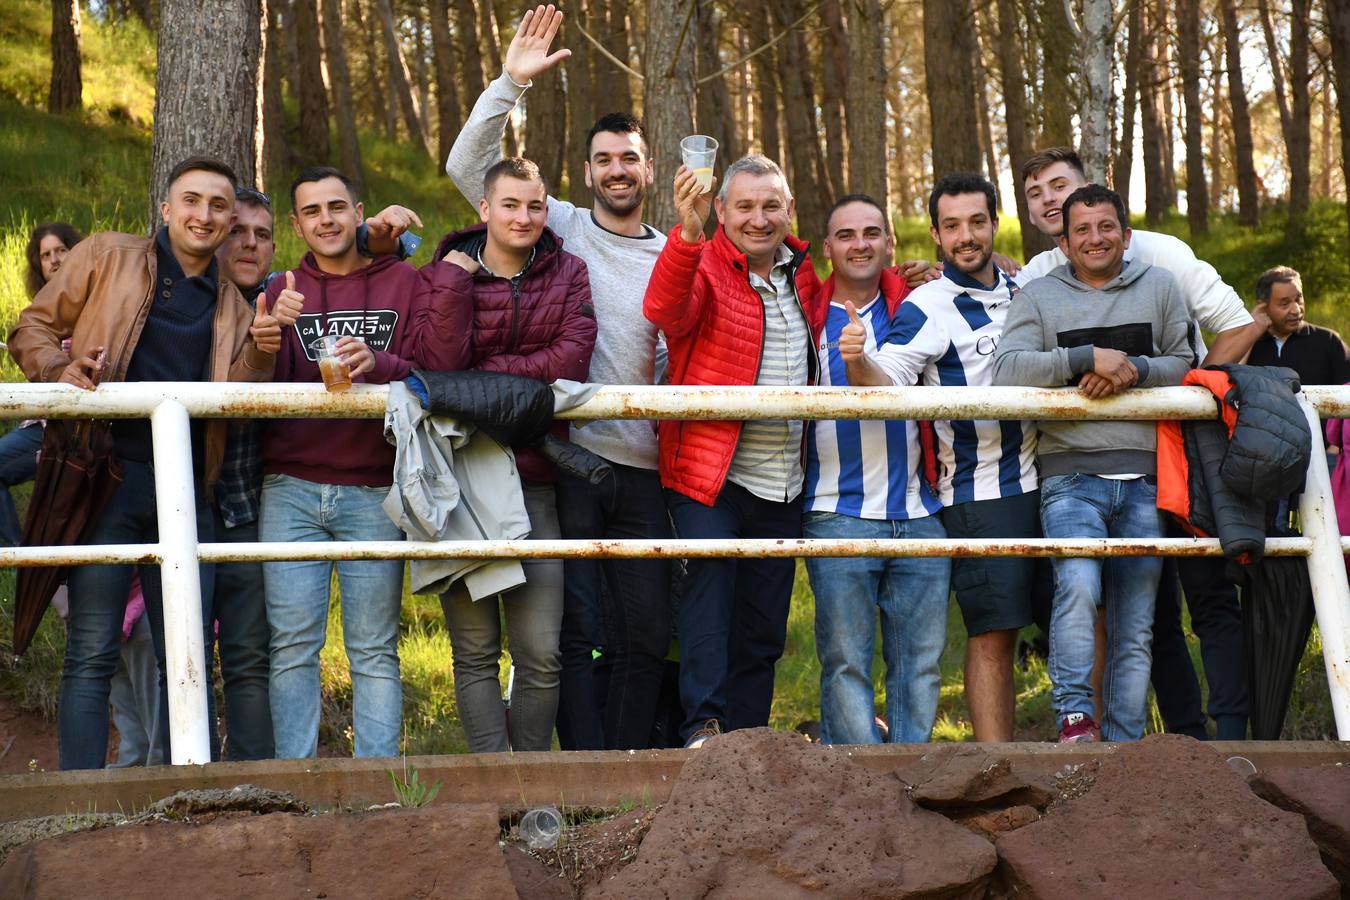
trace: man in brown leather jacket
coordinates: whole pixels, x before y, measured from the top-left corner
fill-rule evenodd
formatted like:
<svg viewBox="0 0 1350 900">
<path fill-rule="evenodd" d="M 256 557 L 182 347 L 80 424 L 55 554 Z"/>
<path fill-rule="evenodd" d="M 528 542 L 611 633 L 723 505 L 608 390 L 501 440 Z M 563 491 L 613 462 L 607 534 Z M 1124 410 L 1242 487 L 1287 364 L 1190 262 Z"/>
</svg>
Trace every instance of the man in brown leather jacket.
<svg viewBox="0 0 1350 900">
<path fill-rule="evenodd" d="M 225 164 L 194 157 L 175 166 L 161 210 L 164 224 L 153 239 L 114 233 L 97 234 L 78 245 L 55 276 L 23 311 L 9 339 L 10 351 L 31 382 L 63 382 L 92 390 L 102 381 L 270 381 L 282 327 L 293 321 L 298 310 L 283 308 L 253 312 L 230 281 L 220 275 L 213 255 L 228 234 L 234 217 L 236 176 Z M 132 573 L 130 565 L 93 565 L 74 568 L 69 581 L 69 628 L 59 704 L 60 766 L 64 769 L 103 767 L 107 754 L 109 685 L 116 668 L 122 617 Z M 119 420 L 113 427 L 114 446 L 125 475 L 123 484 L 89 529 L 89 544 L 141 543 L 158 541 L 152 447 L 148 420 Z M 200 540 L 212 541 L 213 521 L 208 496 L 220 470 L 225 436 L 224 421 L 194 421 L 191 431 Z M 166 709 L 163 609 L 159 567 L 140 567 L 160 671 L 161 708 Z M 202 580 L 203 624 L 212 623 L 212 579 L 208 566 Z M 72 339 L 68 354 L 60 345 L 66 337 Z"/>
</svg>

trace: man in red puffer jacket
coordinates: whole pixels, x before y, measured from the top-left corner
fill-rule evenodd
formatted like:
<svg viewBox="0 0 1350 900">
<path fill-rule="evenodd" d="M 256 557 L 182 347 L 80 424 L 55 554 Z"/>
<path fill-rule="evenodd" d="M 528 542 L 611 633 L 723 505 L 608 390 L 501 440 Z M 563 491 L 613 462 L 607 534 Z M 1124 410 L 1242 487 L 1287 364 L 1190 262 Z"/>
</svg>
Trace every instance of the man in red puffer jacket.
<svg viewBox="0 0 1350 900">
<path fill-rule="evenodd" d="M 701 236 L 713 199 L 684 166 L 675 175 L 675 197 L 682 224 L 673 230 L 655 266 L 644 299 L 644 315 L 663 331 L 669 348 L 669 379 L 672 384 L 797 386 L 815 383 L 819 366 L 812 337 L 822 327 L 826 304 L 804 243 L 788 233 L 795 205 L 781 169 L 765 156 L 749 156 L 729 166 L 715 204 L 720 224 L 710 242 Z M 795 564 L 792 559 L 691 559 L 678 621 L 681 661 L 680 689 L 685 719 L 681 732 L 688 747 L 700 746 L 707 736 L 726 730 L 767 725 L 772 700 L 775 663 L 783 652 Z M 798 538 L 801 533 L 803 473 L 803 423 L 799 421 L 664 421 L 660 424 L 660 471 L 676 532 L 683 538 Z"/>
<path fill-rule="evenodd" d="M 547 187 L 535 162 L 507 157 L 486 170 L 479 208 L 484 223 L 446 236 L 436 252 L 436 283 L 449 283 L 450 302 L 473 306 L 471 368 L 526 376 L 543 381 L 586 379 L 597 333 L 586 266 L 581 259 L 562 250 L 562 241 L 547 227 Z M 561 662 L 559 640 L 563 608 L 563 564 L 559 559 L 523 560 L 526 583 L 501 595 L 515 674 L 509 724 L 503 714 L 498 676 L 501 647 L 499 603 L 472 599 L 462 590 L 453 589 L 441 597 L 452 642 L 455 689 L 471 752 L 550 750 L 557 707 Z M 534 540 L 560 538 L 555 493 L 558 470 L 535 450 L 514 448 Z M 557 435 L 567 437 L 566 422 L 558 424 Z"/>
</svg>

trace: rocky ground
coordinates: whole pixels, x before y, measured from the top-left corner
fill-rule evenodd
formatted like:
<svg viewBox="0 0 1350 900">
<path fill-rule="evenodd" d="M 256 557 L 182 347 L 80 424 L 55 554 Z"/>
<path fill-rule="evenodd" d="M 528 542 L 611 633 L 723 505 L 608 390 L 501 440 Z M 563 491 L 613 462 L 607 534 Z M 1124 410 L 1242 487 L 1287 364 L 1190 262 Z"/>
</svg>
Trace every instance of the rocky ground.
<svg viewBox="0 0 1350 900">
<path fill-rule="evenodd" d="M 1012 762 L 969 745 L 937 745 L 919 761 L 889 774 L 861 767 L 843 750 L 822 747 L 762 728 L 713 738 L 687 762 L 666 805 L 617 811 L 563 810 L 569 824 L 556 849 L 528 851 L 514 829 L 520 811 L 445 802 L 427 808 L 316 814 L 286 796 L 249 788 L 179 795 L 132 819 L 116 816 L 35 820 L 0 827 L 0 897 L 147 896 L 185 889 L 213 897 L 617 898 L 934 898 L 1231 897 L 1326 900 L 1350 895 L 1350 770 L 1342 766 L 1278 769 L 1244 777 L 1204 743 L 1160 734 L 1048 779 L 1019 772 Z"/>
</svg>

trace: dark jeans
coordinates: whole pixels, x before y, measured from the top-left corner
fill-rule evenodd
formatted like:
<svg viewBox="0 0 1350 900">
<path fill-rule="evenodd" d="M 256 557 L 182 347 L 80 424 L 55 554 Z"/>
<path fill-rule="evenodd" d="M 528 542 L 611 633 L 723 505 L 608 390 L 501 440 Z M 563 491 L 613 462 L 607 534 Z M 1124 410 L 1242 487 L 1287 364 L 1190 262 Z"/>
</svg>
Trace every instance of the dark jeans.
<svg viewBox="0 0 1350 900">
<path fill-rule="evenodd" d="M 1202 739 L 1206 738 L 1206 718 L 1201 708 L 1201 692 L 1181 623 L 1182 591 L 1189 608 L 1193 630 L 1200 639 L 1202 660 L 1209 689 L 1208 712 L 1217 725 L 1216 737 L 1221 740 L 1244 740 L 1246 736 L 1248 700 L 1242 616 L 1236 588 L 1225 577 L 1225 560 L 1208 558 L 1168 558 L 1165 563 L 1158 592 L 1154 626 L 1153 662 L 1151 680 L 1166 730 Z"/>
<path fill-rule="evenodd" d="M 270 759 L 275 755 L 269 696 L 269 632 L 261 563 L 253 562 L 216 563 L 214 598 L 218 627 L 216 646 L 219 655 L 225 705 L 226 740 L 225 755 L 229 760 L 251 760 Z M 232 528 L 227 527 L 217 512 L 215 517 L 216 539 L 223 543 L 255 543 L 258 539 L 257 521 Z"/>
<path fill-rule="evenodd" d="M 41 447 L 45 428 L 40 424 L 33 424 L 26 427 L 16 428 L 0 437 L 0 541 L 6 546 L 18 546 L 21 540 L 22 530 L 9 489 L 32 480 L 36 475 L 37 454 Z"/>
<path fill-rule="evenodd" d="M 561 690 L 557 724 L 560 746 L 566 750 L 603 749 L 644 749 L 649 746 L 670 638 L 669 604 L 670 566 L 666 559 L 641 560 L 608 558 L 564 560 L 564 606 L 560 644 L 562 659 Z M 663 539 L 671 536 L 670 522 L 657 472 L 611 463 L 615 475 L 597 486 L 564 473 L 557 485 L 559 524 L 563 538 Z M 601 647 L 608 670 L 605 687 L 597 683 L 592 650 Z"/>
<path fill-rule="evenodd" d="M 121 648 L 121 629 L 132 572 L 132 565 L 88 565 L 73 567 L 68 583 L 69 601 L 68 636 L 60 689 L 59 714 L 59 760 L 61 769 L 103 768 L 107 756 L 109 692 Z M 157 543 L 156 496 L 152 466 L 123 459 L 124 481 L 96 522 L 85 544 Z M 139 569 L 159 670 L 160 709 L 168 710 L 161 569 L 156 565 L 141 565 Z M 213 566 L 201 566 L 201 602 L 206 645 L 210 647 L 214 580 Z M 215 531 L 211 506 L 199 499 L 197 510 L 198 539 L 211 542 Z M 209 723 L 215 720 L 209 667 L 205 673 Z M 170 727 L 162 729 L 164 759 L 171 759 L 169 741 Z M 218 756 L 216 729 L 210 728 L 212 759 Z"/>
<path fill-rule="evenodd" d="M 686 740 L 713 719 L 726 731 L 767 725 L 773 696 L 775 662 L 783 655 L 796 561 L 792 559 L 754 558 L 690 559 L 678 619 L 680 646 L 680 694 L 686 717 L 680 734 Z M 712 508 L 668 489 L 666 494 L 676 534 L 683 539 L 800 538 L 802 497 L 784 503 L 764 500 L 728 480 Z"/>
</svg>

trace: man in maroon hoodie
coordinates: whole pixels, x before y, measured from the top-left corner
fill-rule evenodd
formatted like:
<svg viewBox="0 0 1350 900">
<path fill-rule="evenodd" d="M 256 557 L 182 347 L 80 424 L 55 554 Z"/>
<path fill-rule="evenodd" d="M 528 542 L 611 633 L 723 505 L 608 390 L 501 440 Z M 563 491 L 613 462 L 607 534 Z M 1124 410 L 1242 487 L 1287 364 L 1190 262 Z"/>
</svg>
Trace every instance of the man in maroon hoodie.
<svg viewBox="0 0 1350 900">
<path fill-rule="evenodd" d="M 447 301 L 449 284 L 443 269 L 418 270 L 392 256 L 363 257 L 356 247 L 356 230 L 364 215 L 350 181 L 334 168 L 314 167 L 303 170 L 292 185 L 292 226 L 309 248 L 298 269 L 272 281 L 265 296 L 268 310 L 284 299 L 303 302 L 303 312 L 284 333 L 275 373 L 277 382 L 322 382 L 313 343 L 322 336 L 338 335 L 337 354 L 349 366 L 353 382 L 383 384 L 406 377 L 414 365 L 439 370 L 463 369 L 468 363 L 472 307 Z M 402 539 L 402 533 L 380 506 L 392 482 L 394 448 L 385 441 L 380 420 L 297 419 L 273 421 L 265 438 L 259 537 L 264 542 Z M 264 579 L 271 643 L 270 696 L 277 757 L 316 756 L 320 703 L 319 654 L 325 640 L 332 563 L 325 561 L 267 562 Z M 404 562 L 343 560 L 336 563 L 341 590 L 344 639 L 353 682 L 354 746 L 356 756 L 393 756 L 399 753 L 402 699 L 397 642 Z"/>
<path fill-rule="evenodd" d="M 451 303 L 472 311 L 473 368 L 522 375 L 548 382 L 558 379 L 586 380 L 596 334 L 587 269 L 581 259 L 562 250 L 562 241 L 547 227 L 547 188 L 535 162 L 508 157 L 486 170 L 479 208 L 483 224 L 448 235 L 441 242 L 434 261 L 422 271 L 449 288 Z M 461 587 L 442 596 L 453 649 L 453 668 L 459 711 L 472 752 L 550 750 L 557 705 L 561 662 L 559 640 L 563 607 L 562 561 L 524 560 L 526 584 L 501 594 L 515 673 L 509 730 L 500 699 L 501 609 L 490 599 L 472 600 Z M 560 538 L 555 495 L 556 468 L 533 449 L 514 448 L 534 540 Z M 566 424 L 561 422 L 556 434 L 566 437 Z"/>
</svg>

